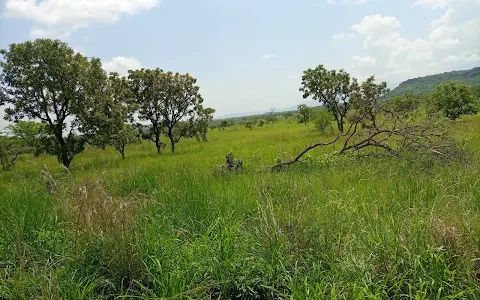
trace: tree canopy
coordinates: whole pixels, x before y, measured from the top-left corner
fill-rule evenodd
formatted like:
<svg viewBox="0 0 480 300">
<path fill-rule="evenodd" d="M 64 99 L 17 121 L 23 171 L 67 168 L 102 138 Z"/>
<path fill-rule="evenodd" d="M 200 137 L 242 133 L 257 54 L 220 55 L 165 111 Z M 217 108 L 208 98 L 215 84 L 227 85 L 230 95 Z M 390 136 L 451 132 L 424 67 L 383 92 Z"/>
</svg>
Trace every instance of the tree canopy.
<svg viewBox="0 0 480 300">
<path fill-rule="evenodd" d="M 431 101 L 437 110 L 442 112 L 447 117 L 454 120 L 463 115 L 477 114 L 478 110 L 478 100 L 475 96 L 473 90 L 469 86 L 455 81 L 452 81 L 438 86 L 431 95 Z"/>
<path fill-rule="evenodd" d="M 51 136 L 47 150 L 57 156 L 59 162 L 68 168 L 75 155 L 83 151 L 86 140 L 84 136 L 78 135 L 85 129 L 82 118 L 88 115 L 87 108 L 92 107 L 104 90 L 106 83 L 106 75 L 98 58 L 90 59 L 76 52 L 65 43 L 58 40 L 42 39 L 17 44 L 11 44 L 9 50 L 0 50 L 0 68 L 4 69 L 0 77 L 0 105 L 8 105 L 5 111 L 7 120 L 16 121 L 26 118 L 33 120 L 39 120 L 46 124 L 48 132 Z"/>
<path fill-rule="evenodd" d="M 344 132 L 344 120 L 351 105 L 350 99 L 357 86 L 357 82 L 356 79 L 350 77 L 349 73 L 342 69 L 338 70 L 327 70 L 322 64 L 313 69 L 309 69 L 305 70 L 302 79 L 302 84 L 300 91 L 304 93 L 303 98 L 311 97 L 325 106 L 333 115 L 337 123 L 338 128 L 340 132 Z"/>
</svg>

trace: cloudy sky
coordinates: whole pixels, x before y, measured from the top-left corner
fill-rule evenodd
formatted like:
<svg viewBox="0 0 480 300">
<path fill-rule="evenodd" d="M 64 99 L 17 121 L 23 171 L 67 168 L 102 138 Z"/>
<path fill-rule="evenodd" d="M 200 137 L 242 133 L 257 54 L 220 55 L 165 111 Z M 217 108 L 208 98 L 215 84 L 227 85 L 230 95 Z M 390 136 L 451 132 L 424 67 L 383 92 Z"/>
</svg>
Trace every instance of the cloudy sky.
<svg viewBox="0 0 480 300">
<path fill-rule="evenodd" d="M 299 89 L 302 70 L 321 64 L 337 69 L 343 68 L 361 80 L 373 74 L 379 79 L 387 81 L 392 88 L 409 78 L 458 69 L 467 69 L 480 65 L 480 0 L 39 0 L 0 0 L 0 48 L 6 48 L 9 44 L 42 37 L 60 38 L 85 55 L 99 57 L 103 60 L 105 69 L 125 74 L 128 69 L 157 67 L 171 71 L 188 72 L 198 79 L 206 105 L 217 109 L 217 116 L 233 113 L 268 110 L 273 107 L 284 108 L 303 102 Z"/>
</svg>

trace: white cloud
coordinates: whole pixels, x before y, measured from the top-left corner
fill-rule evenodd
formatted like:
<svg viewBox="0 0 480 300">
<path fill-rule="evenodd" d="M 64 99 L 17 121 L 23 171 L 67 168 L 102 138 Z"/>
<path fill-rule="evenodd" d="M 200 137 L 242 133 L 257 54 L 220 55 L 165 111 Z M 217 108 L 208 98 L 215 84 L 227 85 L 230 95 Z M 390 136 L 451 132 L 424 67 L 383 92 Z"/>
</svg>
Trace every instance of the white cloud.
<svg viewBox="0 0 480 300">
<path fill-rule="evenodd" d="M 447 6 L 448 6 L 451 1 L 452 0 L 417 0 L 414 4 L 414 6 L 423 6 L 430 7 L 434 9 L 439 8 L 443 8 Z"/>
<path fill-rule="evenodd" d="M 61 30 L 49 29 L 41 28 L 36 26 L 30 29 L 30 36 L 32 39 L 43 38 L 52 38 L 67 39 L 70 35 L 71 32 L 68 30 Z"/>
<path fill-rule="evenodd" d="M 270 59 L 275 58 L 278 56 L 275 54 L 264 54 L 266 55 L 262 55 L 261 58 L 262 59 Z"/>
<path fill-rule="evenodd" d="M 38 25 L 44 28 L 35 27 L 30 31 L 33 38 L 37 37 L 68 36 L 74 30 L 79 28 L 88 26 L 93 23 L 109 23 L 117 21 L 124 15 L 132 15 L 144 10 L 151 9 L 160 3 L 160 0 L 83 0 L 79 1 L 67 0 L 6 0 L 4 12 L 6 16 L 32 20 Z"/>
<path fill-rule="evenodd" d="M 332 37 L 332 40 L 336 41 L 339 40 L 347 40 L 351 39 L 355 37 L 355 34 L 352 33 L 346 34 L 342 32 L 338 34 L 334 34 Z"/>
<path fill-rule="evenodd" d="M 357 55 L 352 58 L 357 62 L 357 63 L 367 65 L 371 65 L 376 63 L 376 58 L 375 58 L 371 56 L 363 56 Z"/>
<path fill-rule="evenodd" d="M 383 16 L 379 14 L 373 15 L 365 16 L 359 24 L 356 24 L 350 27 L 360 35 L 369 36 L 376 34 L 381 34 L 386 32 L 390 32 L 393 28 L 394 29 L 401 26 L 399 20 L 395 17 Z"/>
<path fill-rule="evenodd" d="M 473 54 L 450 55 L 448 56 L 442 61 L 447 63 L 456 62 L 473 62 L 480 61 L 480 54 L 478 53 L 475 53 Z"/>
<path fill-rule="evenodd" d="M 441 17 L 430 22 L 429 32 L 425 36 L 413 39 L 409 38 L 401 33 L 402 23 L 394 16 L 372 15 L 366 16 L 357 24 L 350 27 L 362 41 L 364 52 L 353 58 L 355 63 L 351 66 L 355 68 L 353 76 L 364 76 L 376 74 L 379 79 L 397 83 L 403 79 L 455 69 L 473 68 L 480 59 L 480 34 L 471 28 L 480 28 L 480 2 L 476 0 L 459 0 L 448 2 L 448 7 Z M 441 1 L 423 1 L 422 5 L 428 2 L 432 7 L 440 5 Z M 375 58 L 375 63 L 370 59 L 365 57 Z"/>
<path fill-rule="evenodd" d="M 136 59 L 132 57 L 114 57 L 112 60 L 107 62 L 103 63 L 103 68 L 108 72 L 116 72 L 120 74 L 121 75 L 126 75 L 128 74 L 128 70 L 133 70 L 142 68 L 141 67 L 141 63 Z"/>
<path fill-rule="evenodd" d="M 331 5 L 336 4 L 354 4 L 359 5 L 367 3 L 370 0 L 327 0 L 326 3 Z"/>
</svg>

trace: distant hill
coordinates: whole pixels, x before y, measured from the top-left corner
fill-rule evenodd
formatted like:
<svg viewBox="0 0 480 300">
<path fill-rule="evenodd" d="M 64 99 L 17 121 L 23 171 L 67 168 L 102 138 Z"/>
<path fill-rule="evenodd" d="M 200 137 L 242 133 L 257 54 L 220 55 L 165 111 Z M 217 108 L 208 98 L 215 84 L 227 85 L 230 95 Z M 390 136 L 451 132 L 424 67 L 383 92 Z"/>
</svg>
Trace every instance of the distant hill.
<svg viewBox="0 0 480 300">
<path fill-rule="evenodd" d="M 389 98 L 406 94 L 421 94 L 429 92 L 435 89 L 437 85 L 453 80 L 457 80 L 474 88 L 480 87 L 480 67 L 476 67 L 469 70 L 447 72 L 440 74 L 431 75 L 407 80 L 401 83 L 399 86 L 392 90 L 388 97 Z"/>
</svg>

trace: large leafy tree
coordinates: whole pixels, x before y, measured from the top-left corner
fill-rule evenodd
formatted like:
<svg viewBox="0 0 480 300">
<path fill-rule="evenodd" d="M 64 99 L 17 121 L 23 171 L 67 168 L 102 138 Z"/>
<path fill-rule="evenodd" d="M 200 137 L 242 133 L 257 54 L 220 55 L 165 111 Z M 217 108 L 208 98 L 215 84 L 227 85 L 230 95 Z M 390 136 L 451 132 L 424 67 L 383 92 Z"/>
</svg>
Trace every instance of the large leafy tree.
<svg viewBox="0 0 480 300">
<path fill-rule="evenodd" d="M 157 154 L 160 154 L 163 144 L 160 140 L 160 137 L 163 131 L 163 118 L 164 102 L 167 92 L 165 85 L 163 70 L 158 68 L 154 70 L 149 69 L 131 70 L 130 69 L 128 78 L 131 87 L 134 94 L 135 100 L 138 105 L 138 116 L 141 121 L 148 121 L 152 124 L 148 132 L 143 132 L 143 136 L 154 142 L 157 150 Z"/>
<path fill-rule="evenodd" d="M 84 122 L 85 133 L 89 135 L 89 142 L 104 149 L 107 144 L 111 144 L 115 135 L 124 129 L 124 124 L 132 119 L 133 114 L 136 108 L 134 94 L 126 77 L 120 76 L 118 73 L 114 72 L 109 74 L 106 85 L 102 91 L 97 95 L 97 99 L 102 99 L 95 102 L 85 110 L 85 115 L 82 119 Z"/>
<path fill-rule="evenodd" d="M 314 69 L 305 70 L 302 79 L 302 84 L 300 91 L 304 93 L 303 98 L 311 97 L 325 106 L 333 115 L 337 123 L 338 128 L 340 132 L 344 132 L 344 120 L 351 106 L 351 97 L 358 85 L 356 79 L 352 78 L 347 72 L 342 69 L 338 70 L 328 70 L 322 65 L 320 65 Z"/>
<path fill-rule="evenodd" d="M 467 85 L 454 81 L 439 85 L 432 93 L 431 96 L 431 101 L 435 108 L 443 113 L 447 117 L 454 120 L 463 115 L 477 114 L 478 110 L 477 100 L 472 89 Z"/>
<path fill-rule="evenodd" d="M 86 115 L 84 110 L 99 100 L 98 96 L 104 88 L 106 76 L 102 68 L 100 60 L 96 58 L 90 59 L 76 52 L 65 43 L 58 40 L 42 39 L 17 44 L 11 44 L 8 50 L 0 50 L 0 68 L 4 69 L 0 77 L 0 105 L 7 105 L 5 119 L 15 121 L 25 118 L 32 120 L 38 120 L 46 124 L 46 128 L 51 137 L 46 144 L 46 150 L 52 154 L 56 155 L 59 162 L 68 167 L 76 154 L 82 152 L 87 138 L 82 135 L 83 127 L 82 117 Z"/>
<path fill-rule="evenodd" d="M 188 130 L 179 130 L 176 135 L 174 129 L 179 122 L 183 120 L 189 120 L 189 122 L 193 122 L 197 115 L 203 111 L 202 103 L 204 102 L 199 92 L 200 87 L 196 84 L 197 80 L 188 73 L 184 74 L 168 72 L 161 75 L 161 81 L 163 89 L 162 98 L 162 109 L 161 109 L 164 127 L 167 135 L 170 140 L 172 153 L 175 153 L 175 145 L 182 136 L 186 136 Z"/>
</svg>

